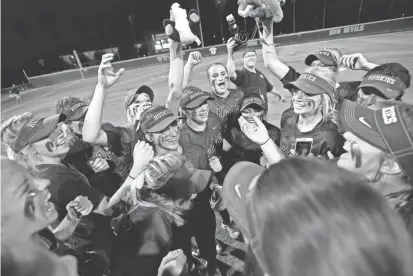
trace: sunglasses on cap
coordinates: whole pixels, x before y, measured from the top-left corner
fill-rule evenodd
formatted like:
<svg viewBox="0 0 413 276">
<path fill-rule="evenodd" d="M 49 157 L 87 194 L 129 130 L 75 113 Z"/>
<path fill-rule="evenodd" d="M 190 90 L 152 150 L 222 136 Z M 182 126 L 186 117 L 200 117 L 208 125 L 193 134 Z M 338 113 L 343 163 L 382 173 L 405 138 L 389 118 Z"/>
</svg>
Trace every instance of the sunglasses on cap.
<svg viewBox="0 0 413 276">
<path fill-rule="evenodd" d="M 190 110 L 194 110 L 204 105 L 208 104 L 208 100 L 203 101 L 202 103 L 195 107 L 191 108 L 186 107 L 183 109 Z"/>
<path fill-rule="evenodd" d="M 387 99 L 389 98 L 387 97 L 380 92 L 380 91 L 375 88 L 371 87 L 361 87 L 360 89 L 364 95 L 369 96 L 371 95 L 375 95 L 382 98 Z"/>
</svg>

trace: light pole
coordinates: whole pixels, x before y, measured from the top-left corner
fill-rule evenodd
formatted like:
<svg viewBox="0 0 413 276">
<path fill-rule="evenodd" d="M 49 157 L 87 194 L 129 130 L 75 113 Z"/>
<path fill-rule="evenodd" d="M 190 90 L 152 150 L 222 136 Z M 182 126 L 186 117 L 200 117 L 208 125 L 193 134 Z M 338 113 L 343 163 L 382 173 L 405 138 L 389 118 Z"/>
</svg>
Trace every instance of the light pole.
<svg viewBox="0 0 413 276">
<path fill-rule="evenodd" d="M 198 0 L 196 0 L 196 2 L 198 14 L 200 18 L 199 23 L 200 30 L 200 34 L 201 44 L 203 48 L 204 46 L 204 42 L 202 28 L 202 23 L 200 11 L 199 4 Z"/>
<path fill-rule="evenodd" d="M 293 33 L 297 32 L 296 31 L 296 0 L 292 0 L 293 6 Z"/>
<path fill-rule="evenodd" d="M 360 3 L 360 5 L 358 15 L 357 24 L 360 23 L 361 11 L 362 13 L 363 0 L 361 0 Z"/>
<path fill-rule="evenodd" d="M 138 55 L 138 51 L 136 38 L 133 22 L 134 16 L 133 14 L 129 14 L 128 17 L 128 19 L 132 29 L 132 31 L 134 42 L 134 47 L 136 50 L 137 55 Z"/>
<path fill-rule="evenodd" d="M 391 0 L 391 3 L 389 15 L 389 19 L 393 18 L 392 17 L 392 12 L 393 8 L 394 0 Z"/>
<path fill-rule="evenodd" d="M 324 3 L 323 16 L 322 28 L 324 29 L 325 27 L 326 11 L 327 0 L 324 0 Z"/>
</svg>

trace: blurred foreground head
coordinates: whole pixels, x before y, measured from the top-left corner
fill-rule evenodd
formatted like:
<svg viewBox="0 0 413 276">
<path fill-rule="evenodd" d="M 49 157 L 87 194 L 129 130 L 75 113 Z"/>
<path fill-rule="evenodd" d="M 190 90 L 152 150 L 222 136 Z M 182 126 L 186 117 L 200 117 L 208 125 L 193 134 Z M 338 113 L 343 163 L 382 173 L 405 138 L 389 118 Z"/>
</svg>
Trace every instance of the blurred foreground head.
<svg viewBox="0 0 413 276">
<path fill-rule="evenodd" d="M 266 170 L 252 163 L 240 162 L 229 171 L 224 183 L 224 200 L 231 215 L 248 241 L 249 249 L 245 270 L 246 275 L 266 275 L 289 276 L 295 275 L 318 276 L 376 276 L 395 275 L 404 276 L 411 275 L 413 268 L 413 252 L 412 241 L 401 218 L 387 204 L 385 200 L 368 186 L 365 179 L 333 165 L 329 165 L 316 160 L 293 159 L 280 161 Z"/>
<path fill-rule="evenodd" d="M 13 244 L 3 241 L 2 240 L 1 251 L 1 275 L 24 276 L 77 276 L 77 261 L 75 257 L 71 256 L 58 257 L 58 256 L 50 252 L 38 245 L 32 242 L 21 244 L 23 243 Z"/>
</svg>

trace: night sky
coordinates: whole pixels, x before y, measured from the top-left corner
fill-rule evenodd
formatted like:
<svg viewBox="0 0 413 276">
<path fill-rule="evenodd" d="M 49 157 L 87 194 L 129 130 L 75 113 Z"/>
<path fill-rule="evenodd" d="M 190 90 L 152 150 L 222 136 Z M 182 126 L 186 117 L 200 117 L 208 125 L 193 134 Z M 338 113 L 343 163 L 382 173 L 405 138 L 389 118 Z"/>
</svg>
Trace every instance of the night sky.
<svg viewBox="0 0 413 276">
<path fill-rule="evenodd" d="M 58 56 L 70 54 L 74 48 L 79 52 L 91 51 L 113 47 L 120 47 L 122 60 L 136 57 L 136 52 L 132 47 L 134 40 L 131 26 L 128 20 L 128 15 L 132 15 L 136 39 L 138 43 L 144 42 L 146 36 L 163 32 L 162 20 L 169 17 L 169 11 L 171 4 L 178 1 L 167 0 L 49 0 L 2 0 L 2 20 L 1 24 L 2 32 L 2 87 L 7 87 L 14 83 L 22 83 L 22 68 L 31 76 L 62 70 L 62 66 L 58 61 Z M 205 45 L 220 44 L 222 40 L 220 18 L 222 22 L 224 39 L 229 37 L 228 27 L 225 19 L 226 15 L 233 13 L 236 17 L 237 23 L 242 29 L 246 26 L 248 32 L 252 32 L 255 22 L 251 19 L 244 20 L 237 15 L 237 0 L 228 0 L 225 9 L 221 12 L 216 8 L 214 0 L 199 0 L 200 9 Z M 326 27 L 331 27 L 356 23 L 361 0 L 327 0 Z M 296 31 L 302 31 L 318 29 L 322 28 L 322 23 L 324 0 L 296 0 Z M 379 20 L 389 19 L 391 0 L 364 0 L 361 18 L 361 23 Z M 293 32 L 292 0 L 288 0 L 284 8 L 284 21 L 275 27 L 276 33 L 289 33 Z M 394 0 L 392 18 L 413 15 L 413 0 Z M 180 5 L 186 9 L 196 8 L 196 0 L 179 0 Z M 38 59 L 44 59 L 44 65 L 39 64 Z"/>
</svg>

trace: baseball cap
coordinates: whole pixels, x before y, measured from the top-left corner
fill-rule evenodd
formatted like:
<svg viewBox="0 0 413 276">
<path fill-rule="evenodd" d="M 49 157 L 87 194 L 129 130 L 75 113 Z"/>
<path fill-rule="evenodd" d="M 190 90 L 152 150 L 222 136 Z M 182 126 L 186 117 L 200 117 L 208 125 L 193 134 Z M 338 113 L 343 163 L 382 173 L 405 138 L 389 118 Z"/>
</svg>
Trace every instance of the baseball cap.
<svg viewBox="0 0 413 276">
<path fill-rule="evenodd" d="M 65 114 L 66 116 L 66 121 L 77 121 L 81 119 L 86 115 L 88 108 L 89 104 L 76 97 L 65 97 L 63 98 L 57 102 L 56 107 L 56 114 Z"/>
<path fill-rule="evenodd" d="M 188 196 L 188 195 L 197 194 L 203 191 L 207 186 L 212 176 L 212 171 L 203 170 L 195 169 L 189 163 L 185 163 L 179 171 L 175 172 L 171 178 L 158 190 L 158 192 L 167 194 L 175 198 L 184 198 Z"/>
<path fill-rule="evenodd" d="M 151 102 L 153 102 L 154 98 L 154 94 L 153 90 L 149 87 L 145 85 L 143 85 L 136 90 L 134 89 L 128 92 L 125 98 L 125 109 L 126 109 L 135 101 L 137 96 L 143 93 L 147 94 L 149 97 Z"/>
<path fill-rule="evenodd" d="M 339 59 L 340 57 L 337 58 L 335 54 L 329 49 L 322 49 L 324 50 L 319 50 L 317 51 L 313 54 L 308 55 L 305 60 L 305 64 L 309 66 L 310 66 L 313 61 L 318 60 L 322 63 L 327 66 L 334 66 L 338 67 L 339 65 Z"/>
<path fill-rule="evenodd" d="M 241 112 L 243 110 L 247 107 L 252 104 L 255 104 L 259 106 L 265 110 L 266 108 L 266 104 L 264 100 L 260 95 L 256 94 L 251 94 L 246 96 L 241 100 L 240 104 L 240 108 Z"/>
<path fill-rule="evenodd" d="M 156 105 L 157 106 L 152 106 L 147 109 L 142 113 L 140 121 L 140 127 L 144 134 L 149 133 L 157 132 L 161 131 L 170 125 L 177 120 L 182 117 L 176 117 L 170 110 L 164 107 Z"/>
<path fill-rule="evenodd" d="M 406 112 L 410 114 L 409 118 L 413 117 L 413 106 L 403 103 L 382 108 L 377 110 L 373 110 L 351 101 L 345 100 L 340 110 L 340 116 L 341 122 L 345 130 L 350 132 L 371 145 L 383 151 L 391 154 L 409 177 L 413 180 L 413 139 L 412 122 L 408 122 L 401 114 Z"/>
<path fill-rule="evenodd" d="M 248 48 L 246 49 L 245 49 L 242 56 L 245 57 L 245 55 L 252 52 L 256 54 L 256 52 L 254 48 Z"/>
<path fill-rule="evenodd" d="M 389 99 L 397 98 L 405 93 L 406 88 L 405 84 L 401 81 L 392 77 L 380 74 L 373 74 L 365 77 L 361 83 L 358 88 L 368 87 L 372 87 L 376 89 L 386 97 Z"/>
<path fill-rule="evenodd" d="M 59 123 L 66 119 L 66 114 L 58 114 L 45 118 L 32 114 L 30 119 L 21 129 L 18 133 L 11 146 L 11 148 L 14 152 L 19 153 L 23 149 L 29 144 L 37 142 L 45 139 L 51 135 L 57 127 Z"/>
<path fill-rule="evenodd" d="M 266 264 L 265 257 L 263 253 L 263 245 L 262 236 L 255 234 L 260 232 L 259 229 L 263 225 L 254 225 L 254 223 L 249 221 L 254 219 L 254 217 L 250 211 L 248 211 L 248 200 L 259 178 L 265 170 L 264 168 L 254 163 L 245 161 L 242 161 L 235 164 L 229 171 L 224 180 L 223 189 L 223 197 L 225 205 L 231 217 L 235 222 L 237 226 L 240 230 L 244 237 L 248 239 L 251 248 L 259 265 L 264 271 L 268 271 L 268 267 Z"/>
<path fill-rule="evenodd" d="M 298 79 L 296 81 L 290 82 L 284 85 L 284 89 L 285 88 L 290 90 L 294 88 L 301 90 L 307 94 L 313 95 L 317 95 L 325 93 L 332 97 L 335 87 L 330 84 L 325 80 L 313 74 L 307 73 L 305 73 L 300 75 Z"/>
<path fill-rule="evenodd" d="M 246 200 L 250 192 L 254 186 L 254 181 L 264 170 L 264 168 L 254 163 L 245 161 L 242 161 L 235 164 L 228 172 L 224 180 L 223 189 L 223 196 L 225 204 L 231 216 L 242 233 L 250 242 L 253 238 L 251 234 L 247 217 L 246 204 Z"/>
<path fill-rule="evenodd" d="M 214 99 L 212 95 L 199 89 L 199 90 L 184 93 L 181 98 L 180 103 L 180 107 L 184 109 L 187 108 L 195 108 L 201 105 L 205 101 Z"/>
</svg>

